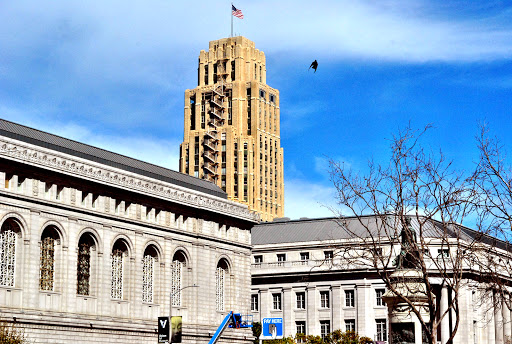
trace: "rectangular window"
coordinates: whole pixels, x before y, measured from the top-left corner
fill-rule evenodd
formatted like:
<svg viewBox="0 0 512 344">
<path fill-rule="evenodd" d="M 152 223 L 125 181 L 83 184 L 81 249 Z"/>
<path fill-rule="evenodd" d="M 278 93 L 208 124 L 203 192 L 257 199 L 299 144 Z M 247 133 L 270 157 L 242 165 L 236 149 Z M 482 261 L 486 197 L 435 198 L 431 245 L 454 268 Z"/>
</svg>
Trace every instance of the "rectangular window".
<svg viewBox="0 0 512 344">
<path fill-rule="evenodd" d="M 375 290 L 376 296 L 376 305 L 379 306 L 385 306 L 385 304 L 382 298 L 385 292 L 385 289 L 377 289 Z"/>
<path fill-rule="evenodd" d="M 259 309 L 258 294 L 252 294 L 251 297 L 251 311 L 258 311 Z"/>
<path fill-rule="evenodd" d="M 321 334 L 322 339 L 325 339 L 330 332 L 330 321 L 328 320 L 322 320 L 321 322 L 320 320 Z"/>
<path fill-rule="evenodd" d="M 333 251 L 324 251 L 324 256 L 325 260 L 332 260 L 333 258 Z"/>
<path fill-rule="evenodd" d="M 349 319 L 345 320 L 345 331 L 351 331 L 355 332 L 355 319 Z"/>
<path fill-rule="evenodd" d="M 377 328 L 376 339 L 378 341 L 386 341 L 387 339 L 387 333 L 386 320 L 384 319 L 377 319 L 376 322 L 376 330 Z"/>
<path fill-rule="evenodd" d="M 353 290 L 345 290 L 345 306 L 348 307 L 354 307 L 355 305 L 355 291 Z"/>
<path fill-rule="evenodd" d="M 300 259 L 304 265 L 309 259 L 309 252 L 301 252 L 300 255 Z"/>
<path fill-rule="evenodd" d="M 274 293 L 276 294 L 272 294 L 273 298 L 273 310 L 281 310 L 281 294 L 279 293 Z"/>
<path fill-rule="evenodd" d="M 449 249 L 438 249 L 438 258 L 449 258 L 450 256 L 450 254 Z"/>
<path fill-rule="evenodd" d="M 330 308 L 329 291 L 320 291 L 320 294 L 321 308 Z"/>
<path fill-rule="evenodd" d="M 263 256 L 261 255 L 256 255 L 255 257 L 254 255 L 254 260 L 255 264 L 261 264 L 263 261 Z"/>
<path fill-rule="evenodd" d="M 304 321 L 297 321 L 296 324 L 296 334 L 306 334 L 306 322 Z"/>
<path fill-rule="evenodd" d="M 305 309 L 306 307 L 306 303 L 305 292 L 297 292 L 296 295 L 296 308 L 299 309 Z"/>
<path fill-rule="evenodd" d="M 286 260 L 286 254 L 277 254 L 277 259 L 279 267 L 280 266 L 284 265 L 284 263 Z"/>
</svg>

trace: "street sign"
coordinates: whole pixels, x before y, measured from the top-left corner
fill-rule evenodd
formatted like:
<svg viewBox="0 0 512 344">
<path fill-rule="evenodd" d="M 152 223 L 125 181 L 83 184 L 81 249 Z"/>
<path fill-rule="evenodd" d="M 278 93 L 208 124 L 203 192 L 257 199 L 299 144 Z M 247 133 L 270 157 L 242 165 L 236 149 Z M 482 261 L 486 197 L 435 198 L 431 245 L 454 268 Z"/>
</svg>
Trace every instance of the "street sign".
<svg viewBox="0 0 512 344">
<path fill-rule="evenodd" d="M 170 321 L 169 317 L 158 317 L 158 343 L 169 343 L 170 339 Z"/>
<path fill-rule="evenodd" d="M 283 339 L 283 318 L 264 318 L 262 321 L 262 332 L 260 336 L 260 340 Z"/>
</svg>

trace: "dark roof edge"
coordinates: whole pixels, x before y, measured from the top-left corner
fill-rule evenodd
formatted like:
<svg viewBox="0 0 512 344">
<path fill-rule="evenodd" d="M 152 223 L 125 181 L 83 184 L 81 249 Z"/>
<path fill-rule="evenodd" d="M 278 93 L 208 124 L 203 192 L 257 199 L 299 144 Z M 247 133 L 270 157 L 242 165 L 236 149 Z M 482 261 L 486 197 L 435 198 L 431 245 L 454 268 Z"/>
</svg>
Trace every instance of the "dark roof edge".
<svg viewBox="0 0 512 344">
<path fill-rule="evenodd" d="M 9 121 L 0 118 L 0 134 L 7 137 L 46 148 L 52 149 L 59 152 L 68 154 L 113 167 L 145 176 L 212 195 L 220 198 L 227 199 L 227 194 L 214 184 L 180 172 L 169 169 L 150 163 L 110 151 L 56 135 Z M 7 123 L 17 129 L 22 129 L 26 131 L 32 131 L 36 134 L 46 135 L 86 148 L 103 152 L 109 155 L 113 155 L 126 161 L 126 164 L 120 163 L 71 148 L 72 145 L 67 147 L 23 134 L 21 130 L 14 132 L 4 127 Z M 184 179 L 190 179 L 190 182 L 173 178 L 172 176 L 166 176 L 160 173 L 150 171 L 149 167 L 171 174 L 177 174 Z M 148 166 L 148 169 L 141 168 L 135 166 L 136 164 Z M 211 184 L 209 188 L 201 185 L 206 183 Z"/>
</svg>

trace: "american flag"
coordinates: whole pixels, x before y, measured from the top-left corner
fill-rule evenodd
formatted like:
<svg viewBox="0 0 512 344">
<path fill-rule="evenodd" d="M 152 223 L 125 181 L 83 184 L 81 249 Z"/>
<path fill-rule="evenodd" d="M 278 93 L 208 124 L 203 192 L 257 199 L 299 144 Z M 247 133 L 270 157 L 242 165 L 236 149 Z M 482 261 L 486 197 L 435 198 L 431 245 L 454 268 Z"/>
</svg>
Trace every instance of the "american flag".
<svg viewBox="0 0 512 344">
<path fill-rule="evenodd" d="M 241 10 L 237 9 L 233 4 L 232 7 L 232 15 L 240 19 L 243 19 L 244 17 L 244 16 Z"/>
</svg>

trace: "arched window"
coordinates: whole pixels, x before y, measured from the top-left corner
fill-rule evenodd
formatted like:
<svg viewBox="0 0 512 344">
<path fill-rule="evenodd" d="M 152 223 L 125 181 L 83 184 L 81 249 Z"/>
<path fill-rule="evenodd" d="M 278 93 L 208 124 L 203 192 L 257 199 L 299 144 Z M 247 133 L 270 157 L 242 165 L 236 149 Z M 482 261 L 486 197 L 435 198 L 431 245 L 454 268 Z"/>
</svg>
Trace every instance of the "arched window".
<svg viewBox="0 0 512 344">
<path fill-rule="evenodd" d="M 0 230 L 0 285 L 5 286 L 15 286 L 16 253 L 17 239 L 20 228 L 16 222 L 12 218 L 5 221 Z"/>
<path fill-rule="evenodd" d="M 225 307 L 225 289 L 226 277 L 228 270 L 228 264 L 225 259 L 221 259 L 218 264 L 216 270 L 215 274 L 216 284 L 216 310 L 220 311 L 224 311 Z"/>
<path fill-rule="evenodd" d="M 177 251 L 174 255 L 172 265 L 171 288 L 172 302 L 172 306 L 182 306 L 182 295 L 181 290 L 183 287 L 183 270 L 186 265 L 186 257 L 183 251 Z"/>
<path fill-rule="evenodd" d="M 43 232 L 41 237 L 40 258 L 40 289 L 47 291 L 54 291 L 55 271 L 55 247 L 59 240 L 59 234 L 54 226 L 50 226 L 45 228 Z"/>
<path fill-rule="evenodd" d="M 152 244 L 146 248 L 143 259 L 143 287 L 142 298 L 143 302 L 152 303 L 154 298 L 154 281 L 155 267 L 155 263 L 158 257 L 156 248 Z"/>
<path fill-rule="evenodd" d="M 111 255 L 111 297 L 114 299 L 123 299 L 123 285 L 124 263 L 124 257 L 128 252 L 128 247 L 122 240 L 118 240 L 115 244 L 112 250 Z"/>
<path fill-rule="evenodd" d="M 86 233 L 81 236 L 79 241 L 78 248 L 77 271 L 77 295 L 91 295 L 92 256 L 92 252 L 95 248 L 95 241 L 90 233 Z"/>
</svg>

